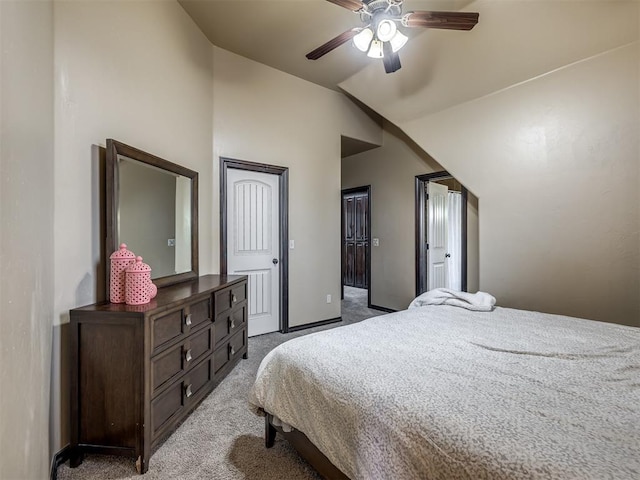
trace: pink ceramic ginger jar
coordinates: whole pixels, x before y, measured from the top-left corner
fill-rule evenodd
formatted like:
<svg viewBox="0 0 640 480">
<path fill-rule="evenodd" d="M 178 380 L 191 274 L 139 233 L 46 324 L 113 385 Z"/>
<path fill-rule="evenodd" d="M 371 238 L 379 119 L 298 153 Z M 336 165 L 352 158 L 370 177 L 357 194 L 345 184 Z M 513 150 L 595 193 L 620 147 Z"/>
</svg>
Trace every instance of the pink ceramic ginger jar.
<svg viewBox="0 0 640 480">
<path fill-rule="evenodd" d="M 126 267 L 125 273 L 126 277 L 126 283 L 125 302 L 129 305 L 139 305 L 149 303 L 156 294 L 157 290 L 156 286 L 152 283 L 150 275 L 152 269 L 142 261 L 142 257 L 138 256 L 133 263 Z"/>
<path fill-rule="evenodd" d="M 111 303 L 125 303 L 125 270 L 128 265 L 135 261 L 135 254 L 127 249 L 126 244 L 122 243 L 117 251 L 114 252 L 110 257 L 110 288 L 109 299 Z"/>
</svg>

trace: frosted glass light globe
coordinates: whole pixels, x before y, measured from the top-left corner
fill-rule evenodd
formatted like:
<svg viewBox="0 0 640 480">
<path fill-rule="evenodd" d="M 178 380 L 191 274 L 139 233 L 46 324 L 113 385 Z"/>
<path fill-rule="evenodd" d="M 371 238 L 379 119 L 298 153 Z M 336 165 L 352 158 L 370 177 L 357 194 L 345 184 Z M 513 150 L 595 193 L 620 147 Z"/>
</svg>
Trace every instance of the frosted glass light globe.
<svg viewBox="0 0 640 480">
<path fill-rule="evenodd" d="M 407 43 L 408 39 L 408 37 L 403 34 L 399 31 L 397 31 L 395 35 L 391 40 L 390 42 L 392 49 L 393 52 L 397 52 L 399 50 Z"/>
<path fill-rule="evenodd" d="M 353 43 L 360 51 L 365 52 L 369 49 L 369 46 L 373 37 L 373 32 L 370 28 L 366 28 L 353 37 Z"/>
<path fill-rule="evenodd" d="M 394 22 L 385 18 L 384 20 L 380 21 L 377 28 L 377 37 L 380 41 L 385 42 L 390 41 L 394 36 L 396 34 L 397 28 Z"/>
<path fill-rule="evenodd" d="M 367 55 L 372 58 L 383 58 L 384 54 L 383 53 L 383 45 L 381 41 L 376 39 L 371 42 L 371 46 Z"/>
</svg>

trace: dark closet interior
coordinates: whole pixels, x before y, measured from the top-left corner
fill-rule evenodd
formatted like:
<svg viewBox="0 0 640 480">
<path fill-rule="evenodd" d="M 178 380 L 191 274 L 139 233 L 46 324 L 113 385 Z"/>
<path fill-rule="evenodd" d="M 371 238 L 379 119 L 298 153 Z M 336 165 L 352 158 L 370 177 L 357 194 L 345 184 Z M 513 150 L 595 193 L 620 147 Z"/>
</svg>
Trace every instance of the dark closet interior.
<svg viewBox="0 0 640 480">
<path fill-rule="evenodd" d="M 343 192 L 342 204 L 343 214 L 343 234 L 342 257 L 343 285 L 368 289 L 368 263 L 370 243 L 369 238 L 369 195 L 367 190 L 354 192 Z"/>
</svg>

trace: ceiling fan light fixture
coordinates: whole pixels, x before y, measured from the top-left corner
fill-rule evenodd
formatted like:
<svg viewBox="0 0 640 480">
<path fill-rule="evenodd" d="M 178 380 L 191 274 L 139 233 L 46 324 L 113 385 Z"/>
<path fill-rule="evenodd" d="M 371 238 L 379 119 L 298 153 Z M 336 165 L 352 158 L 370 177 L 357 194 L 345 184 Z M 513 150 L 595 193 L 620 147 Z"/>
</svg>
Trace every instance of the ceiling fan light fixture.
<svg viewBox="0 0 640 480">
<path fill-rule="evenodd" d="M 359 50 L 363 52 L 367 52 L 369 48 L 371 42 L 373 38 L 373 31 L 369 28 L 364 28 L 363 30 L 353 37 L 353 43 Z"/>
<path fill-rule="evenodd" d="M 400 32 L 401 31 L 397 31 L 393 38 L 390 40 L 391 48 L 392 46 L 392 51 L 395 52 L 399 51 L 407 42 L 408 41 L 408 37 Z"/>
<path fill-rule="evenodd" d="M 397 27 L 395 23 L 391 20 L 387 19 L 382 19 L 378 24 L 376 32 L 377 33 L 377 37 L 380 41 L 385 42 L 389 41 L 395 36 L 397 31 Z"/>
<path fill-rule="evenodd" d="M 375 58 L 378 59 L 383 58 L 384 54 L 383 53 L 383 43 L 378 39 L 374 39 L 371 43 L 371 45 L 367 55 L 371 58 Z"/>
</svg>

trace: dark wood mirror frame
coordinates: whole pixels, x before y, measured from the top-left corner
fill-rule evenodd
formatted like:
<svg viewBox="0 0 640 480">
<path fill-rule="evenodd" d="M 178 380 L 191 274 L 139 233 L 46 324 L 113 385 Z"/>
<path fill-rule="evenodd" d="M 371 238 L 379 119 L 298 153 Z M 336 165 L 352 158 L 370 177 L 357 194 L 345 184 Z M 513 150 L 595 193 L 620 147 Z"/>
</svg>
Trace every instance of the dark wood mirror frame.
<svg viewBox="0 0 640 480">
<path fill-rule="evenodd" d="M 117 219 L 118 209 L 119 176 L 118 155 L 123 156 L 175 174 L 181 175 L 191 180 L 191 270 L 186 272 L 153 279 L 155 286 L 162 287 L 197 278 L 199 261 L 198 252 L 198 173 L 192 170 L 112 139 L 107 139 L 106 158 L 106 239 L 104 257 L 104 264 L 106 268 L 106 298 L 109 298 L 110 255 L 119 248 L 118 241 L 119 236 Z"/>
</svg>

